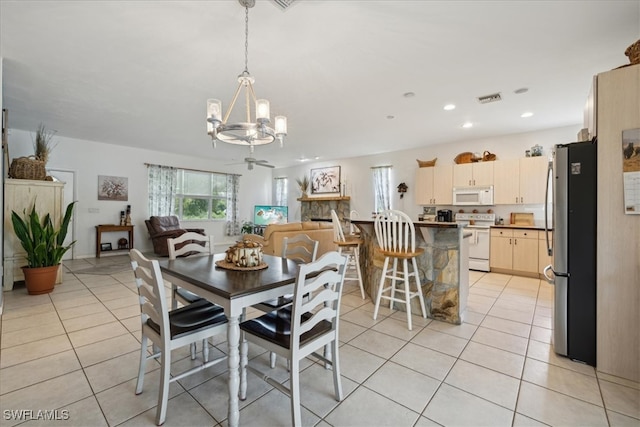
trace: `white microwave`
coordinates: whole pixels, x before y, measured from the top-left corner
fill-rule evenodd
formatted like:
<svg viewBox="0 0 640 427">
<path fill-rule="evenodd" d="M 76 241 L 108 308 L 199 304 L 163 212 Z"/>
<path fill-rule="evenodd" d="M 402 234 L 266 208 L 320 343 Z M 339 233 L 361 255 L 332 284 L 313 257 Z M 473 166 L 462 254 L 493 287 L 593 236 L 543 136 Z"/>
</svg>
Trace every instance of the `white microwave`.
<svg viewBox="0 0 640 427">
<path fill-rule="evenodd" d="M 458 206 L 471 206 L 490 205 L 494 205 L 494 191 L 493 186 L 478 186 L 474 187 L 453 187 L 453 205 Z"/>
</svg>

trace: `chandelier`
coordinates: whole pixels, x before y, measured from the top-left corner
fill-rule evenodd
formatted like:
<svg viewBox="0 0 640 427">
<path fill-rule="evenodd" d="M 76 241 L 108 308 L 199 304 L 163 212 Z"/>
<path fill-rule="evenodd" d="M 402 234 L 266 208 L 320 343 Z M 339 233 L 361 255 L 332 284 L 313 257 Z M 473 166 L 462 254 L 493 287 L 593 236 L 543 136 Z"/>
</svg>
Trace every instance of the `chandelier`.
<svg viewBox="0 0 640 427">
<path fill-rule="evenodd" d="M 222 115 L 222 102 L 217 99 L 207 99 L 207 133 L 211 136 L 214 149 L 217 141 L 233 144 L 249 146 L 252 154 L 255 146 L 269 144 L 278 139 L 282 148 L 284 137 L 287 133 L 287 120 L 285 116 L 276 116 L 274 128 L 270 127 L 270 108 L 269 101 L 265 99 L 257 99 L 254 91 L 253 84 L 255 80 L 248 71 L 248 21 L 249 9 L 255 5 L 255 0 L 238 0 L 241 5 L 245 7 L 245 69 L 238 77 L 239 83 L 226 114 Z M 240 94 L 244 90 L 246 121 L 233 123 L 227 122 Z M 252 122 L 251 106 L 253 102 L 255 113 Z"/>
</svg>

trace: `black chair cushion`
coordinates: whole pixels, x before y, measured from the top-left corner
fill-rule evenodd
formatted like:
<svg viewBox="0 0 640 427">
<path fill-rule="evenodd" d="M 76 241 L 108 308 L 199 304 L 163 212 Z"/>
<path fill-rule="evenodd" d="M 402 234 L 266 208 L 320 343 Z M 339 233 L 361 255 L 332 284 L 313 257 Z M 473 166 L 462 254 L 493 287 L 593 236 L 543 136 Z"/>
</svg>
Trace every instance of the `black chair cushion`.
<svg viewBox="0 0 640 427">
<path fill-rule="evenodd" d="M 170 332 L 172 339 L 178 338 L 183 335 L 195 332 L 210 327 L 227 322 L 228 321 L 224 313 L 224 309 L 203 299 L 189 305 L 169 312 Z M 156 333 L 160 334 L 160 326 L 148 318 L 147 325 L 153 329 Z"/>
<path fill-rule="evenodd" d="M 178 296 L 179 296 L 185 301 L 189 303 L 193 303 L 202 300 L 203 298 L 194 293 L 187 290 L 183 288 L 177 288 L 175 292 Z"/>
<path fill-rule="evenodd" d="M 285 348 L 290 349 L 291 325 L 291 308 L 289 307 L 283 309 L 267 313 L 257 318 L 240 323 L 240 328 L 245 331 Z M 302 344 L 313 339 L 318 336 L 323 334 L 330 330 L 332 326 L 330 322 L 325 320 L 319 323 L 301 336 L 300 343 Z M 305 313 L 302 317 L 304 321 L 312 317 L 312 313 Z"/>
<path fill-rule="evenodd" d="M 268 300 L 255 305 L 253 306 L 259 309 L 266 312 L 280 309 L 290 305 L 293 303 L 293 294 L 287 294 L 275 299 Z"/>
</svg>

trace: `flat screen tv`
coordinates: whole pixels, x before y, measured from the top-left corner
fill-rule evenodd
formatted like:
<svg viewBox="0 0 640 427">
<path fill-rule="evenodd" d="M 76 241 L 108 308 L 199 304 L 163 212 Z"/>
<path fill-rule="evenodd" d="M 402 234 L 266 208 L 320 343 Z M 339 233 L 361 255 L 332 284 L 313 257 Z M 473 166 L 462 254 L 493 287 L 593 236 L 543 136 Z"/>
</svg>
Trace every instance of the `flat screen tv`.
<svg viewBox="0 0 640 427">
<path fill-rule="evenodd" d="M 282 224 L 287 223 L 288 217 L 288 206 L 257 205 L 256 205 L 254 207 L 254 225 L 265 226 L 271 224 Z"/>
</svg>

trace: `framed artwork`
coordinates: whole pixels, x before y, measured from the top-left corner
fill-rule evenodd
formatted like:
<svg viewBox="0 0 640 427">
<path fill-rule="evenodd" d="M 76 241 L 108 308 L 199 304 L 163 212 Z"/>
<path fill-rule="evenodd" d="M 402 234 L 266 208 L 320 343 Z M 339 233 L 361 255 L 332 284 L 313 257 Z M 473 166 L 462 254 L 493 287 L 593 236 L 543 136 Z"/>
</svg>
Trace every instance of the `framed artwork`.
<svg viewBox="0 0 640 427">
<path fill-rule="evenodd" d="M 314 194 L 340 193 L 340 166 L 328 167 L 315 169 L 311 169 L 311 193 Z"/>
<path fill-rule="evenodd" d="M 623 130 L 622 135 L 622 161 L 624 197 L 624 213 L 630 215 L 640 215 L 640 128 Z"/>
<path fill-rule="evenodd" d="M 101 251 L 110 251 L 112 250 L 112 246 L 111 243 L 101 243 Z"/>
<path fill-rule="evenodd" d="M 128 201 L 128 178 L 124 177 L 104 176 L 98 176 L 98 200 Z"/>
</svg>

